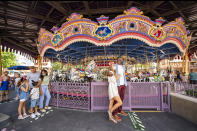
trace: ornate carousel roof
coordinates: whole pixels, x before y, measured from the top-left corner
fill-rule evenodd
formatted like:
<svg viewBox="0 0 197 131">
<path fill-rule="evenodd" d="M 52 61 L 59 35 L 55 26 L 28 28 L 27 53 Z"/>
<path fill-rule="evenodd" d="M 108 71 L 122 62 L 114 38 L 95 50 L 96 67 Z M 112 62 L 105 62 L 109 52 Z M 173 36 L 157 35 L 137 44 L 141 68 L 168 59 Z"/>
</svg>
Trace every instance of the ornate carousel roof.
<svg viewBox="0 0 197 131">
<path fill-rule="evenodd" d="M 192 49 L 195 49 L 196 35 L 197 31 L 196 24 L 197 17 L 195 15 L 197 6 L 195 1 L 54 1 L 1 1 L 0 4 L 0 28 L 1 32 L 0 35 L 2 43 L 3 49 L 7 49 L 10 48 L 24 53 L 34 57 L 39 54 L 36 43 L 39 35 L 40 28 L 43 28 L 51 32 L 51 28 L 54 26 L 61 27 L 68 17 L 74 12 L 78 14 L 83 15 L 83 18 L 88 18 L 92 25 L 99 25 L 96 18 L 99 18 L 102 14 L 109 18 L 108 24 L 113 23 L 113 20 L 117 20 L 115 17 L 121 14 L 125 10 L 133 6 L 143 11 L 143 15 L 149 17 L 151 22 L 156 22 L 155 20 L 161 17 L 165 20 L 162 27 L 171 21 L 175 21 L 176 18 L 181 17 L 184 19 L 184 25 L 192 34 L 191 43 L 189 47 Z M 7 46 L 9 48 L 3 48 Z M 72 52 L 68 46 L 67 50 L 68 48 Z M 105 48 L 108 50 L 108 47 Z M 80 47 L 77 48 L 81 49 Z M 138 48 L 141 49 L 141 47 Z"/>
<path fill-rule="evenodd" d="M 183 18 L 180 17 L 168 23 L 164 24 L 165 20 L 160 17 L 153 21 L 147 16 L 143 15 L 143 11 L 141 11 L 135 7 L 132 7 L 126 10 L 125 10 L 123 14 L 117 16 L 113 19 L 109 21 L 109 17 L 102 15 L 98 18 L 97 17 L 97 22 L 91 20 L 83 17 L 84 16 L 73 12 L 67 19 L 67 22 L 63 23 L 59 28 L 54 26 L 50 32 L 43 28 L 40 29 L 38 40 L 38 50 L 41 56 L 52 58 L 58 58 L 57 55 L 66 62 L 68 57 L 70 57 L 69 59 L 76 61 L 76 59 L 82 59 L 88 56 L 91 57 L 99 55 L 119 55 L 121 56 L 125 54 L 136 59 L 140 59 L 145 60 L 149 59 L 151 60 L 162 59 L 174 55 L 178 53 L 185 53 L 189 45 L 191 38 L 191 34 L 185 27 Z"/>
</svg>

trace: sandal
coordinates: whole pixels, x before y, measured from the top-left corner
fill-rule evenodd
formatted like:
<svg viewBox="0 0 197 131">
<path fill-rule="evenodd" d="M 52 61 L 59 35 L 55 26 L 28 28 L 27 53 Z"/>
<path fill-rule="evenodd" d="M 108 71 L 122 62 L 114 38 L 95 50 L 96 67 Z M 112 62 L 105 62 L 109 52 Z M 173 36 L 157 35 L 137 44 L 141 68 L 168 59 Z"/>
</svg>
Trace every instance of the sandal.
<svg viewBox="0 0 197 131">
<path fill-rule="evenodd" d="M 108 109 L 109 120 L 117 124 L 117 122 L 112 115 L 112 114 Z"/>
</svg>

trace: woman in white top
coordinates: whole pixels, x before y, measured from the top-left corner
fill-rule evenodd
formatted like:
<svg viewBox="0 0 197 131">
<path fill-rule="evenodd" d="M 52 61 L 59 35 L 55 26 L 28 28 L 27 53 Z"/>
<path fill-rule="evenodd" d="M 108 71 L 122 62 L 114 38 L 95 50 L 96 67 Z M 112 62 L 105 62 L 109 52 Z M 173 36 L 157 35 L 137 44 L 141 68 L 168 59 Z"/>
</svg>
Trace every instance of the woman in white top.
<svg viewBox="0 0 197 131">
<path fill-rule="evenodd" d="M 112 63 L 109 68 L 108 75 L 107 73 L 108 77 L 109 86 L 108 89 L 109 97 L 110 101 L 109 108 L 108 112 L 109 118 L 112 122 L 117 123 L 117 122 L 112 115 L 112 112 L 122 105 L 122 101 L 119 95 L 117 85 L 117 79 L 121 78 L 120 77 L 120 75 L 114 75 L 116 74 L 114 69 L 113 68 Z M 113 106 L 114 101 L 117 101 L 117 103 Z"/>
</svg>

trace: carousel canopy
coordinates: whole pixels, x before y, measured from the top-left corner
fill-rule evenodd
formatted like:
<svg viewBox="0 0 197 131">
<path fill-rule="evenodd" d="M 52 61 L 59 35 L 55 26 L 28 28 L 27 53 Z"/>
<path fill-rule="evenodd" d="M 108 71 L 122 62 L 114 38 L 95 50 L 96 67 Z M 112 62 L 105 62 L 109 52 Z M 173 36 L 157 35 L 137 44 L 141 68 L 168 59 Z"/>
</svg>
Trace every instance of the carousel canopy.
<svg viewBox="0 0 197 131">
<path fill-rule="evenodd" d="M 160 17 L 166 20 L 164 24 L 169 22 L 181 16 L 185 21 L 185 25 L 192 33 L 193 31 L 190 47 L 192 50 L 196 45 L 196 34 L 197 30 L 196 23 L 196 8 L 197 6 L 195 1 L 54 1 L 0 1 L 0 27 L 1 33 L 0 33 L 2 48 L 3 50 L 7 50 L 9 48 L 16 50 L 34 57 L 38 55 L 39 53 L 37 49 L 37 39 L 39 35 L 38 33 L 40 28 L 44 28 L 49 31 L 55 25 L 60 27 L 66 20 L 71 13 L 75 12 L 81 14 L 86 18 L 88 18 L 96 22 L 98 17 L 104 15 L 111 20 L 128 8 L 134 6 L 142 10 L 144 15 L 149 17 L 154 20 Z"/>
<path fill-rule="evenodd" d="M 148 17 L 144 15 L 142 11 L 141 11 L 135 7 L 132 7 L 126 10 L 125 10 L 123 14 L 119 15 L 112 20 L 108 21 L 109 17 L 102 15 L 98 18 L 96 22 L 86 18 L 79 14 L 73 13 L 67 18 L 67 22 L 63 23 L 61 27 L 53 27 L 50 32 L 42 28 L 40 29 L 38 41 L 38 50 L 41 56 L 43 56 L 64 62 L 69 61 L 76 61 L 86 57 L 114 55 L 118 55 L 120 56 L 124 55 L 128 56 L 133 57 L 138 61 L 144 61 L 168 58 L 176 54 L 180 53 L 185 54 L 190 42 L 191 38 L 191 33 L 185 28 L 184 24 L 184 20 L 180 17 L 168 23 L 164 24 L 165 20 L 160 17 L 153 21 Z"/>
</svg>

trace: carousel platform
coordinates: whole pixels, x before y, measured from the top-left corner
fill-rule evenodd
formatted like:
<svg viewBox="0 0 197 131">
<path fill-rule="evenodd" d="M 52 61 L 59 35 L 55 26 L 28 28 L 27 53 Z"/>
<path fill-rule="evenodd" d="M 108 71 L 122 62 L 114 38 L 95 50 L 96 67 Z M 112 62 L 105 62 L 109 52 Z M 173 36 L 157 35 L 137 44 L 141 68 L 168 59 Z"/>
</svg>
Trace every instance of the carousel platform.
<svg viewBox="0 0 197 131">
<path fill-rule="evenodd" d="M 58 109 L 53 109 L 54 111 L 37 120 L 33 120 L 30 118 L 28 118 L 24 120 L 17 120 L 17 117 L 13 118 L 13 123 L 7 127 L 5 127 L 9 130 L 13 129 L 17 131 L 36 131 L 34 130 L 41 131 L 95 131 L 135 131 L 133 124 L 130 119 L 128 115 L 127 117 L 120 116 L 123 120 L 117 124 L 115 124 L 108 120 L 107 113 L 105 112 L 89 112 L 83 111 L 71 110 L 60 108 Z M 166 112 L 139 112 L 135 113 L 137 114 L 143 125 L 144 126 L 146 131 L 186 131 L 184 130 L 191 131 L 196 131 L 197 129 L 197 125 L 194 124 L 174 114 Z"/>
</svg>

